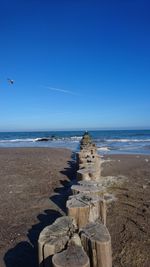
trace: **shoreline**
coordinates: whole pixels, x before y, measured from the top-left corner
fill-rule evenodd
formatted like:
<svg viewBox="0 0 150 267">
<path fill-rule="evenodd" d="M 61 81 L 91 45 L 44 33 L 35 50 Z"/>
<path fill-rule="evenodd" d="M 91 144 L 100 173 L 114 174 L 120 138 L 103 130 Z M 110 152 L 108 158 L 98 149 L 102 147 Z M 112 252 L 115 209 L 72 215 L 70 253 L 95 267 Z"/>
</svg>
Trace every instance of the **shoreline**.
<svg viewBox="0 0 150 267">
<path fill-rule="evenodd" d="M 89 132 L 99 151 L 101 153 L 104 155 L 107 153 L 108 155 L 115 154 L 143 154 L 150 155 L 150 130 L 120 130 L 112 131 L 114 130 L 109 131 L 107 130 L 103 131 L 97 130 L 98 131 L 91 130 Z M 0 133 L 0 148 L 9 147 L 37 147 L 41 148 L 46 147 L 61 148 L 65 148 L 69 149 L 73 151 L 79 151 L 79 143 L 83 135 L 83 131 L 52 131 L 44 132 L 46 131 L 36 132 L 31 132 L 25 131 L 27 132 L 16 132 Z"/>
<path fill-rule="evenodd" d="M 8 149 L 13 150 L 33 150 L 31 149 L 36 150 L 36 149 L 39 150 L 65 150 L 63 151 L 67 150 L 71 152 L 72 153 L 76 153 L 80 151 L 78 150 L 73 150 L 72 148 L 66 147 L 55 147 L 51 146 L 53 147 L 39 146 L 22 146 L 14 147 L 16 146 L 12 146 L 10 147 L 0 147 L 0 150 L 10 150 Z M 101 150 L 98 154 L 103 158 L 111 157 L 126 156 L 134 156 L 141 157 L 145 156 L 150 157 L 150 153 L 145 153 L 147 152 L 143 153 L 142 152 L 136 153 L 137 152 L 133 153 L 134 152 L 128 153 L 123 153 L 125 152 L 119 153 L 118 151 L 114 153 L 111 153 L 111 152 L 107 154 L 108 153 L 102 153 Z"/>
<path fill-rule="evenodd" d="M 69 149 L 55 148 L 0 148 L 0 221 L 1 225 L 0 238 L 0 267 L 12 267 L 16 266 L 21 267 L 37 267 L 36 261 L 37 253 L 33 248 L 39 233 L 51 220 L 61 215 L 62 210 L 59 207 L 61 202 L 65 201 L 65 195 L 62 194 L 64 184 L 69 191 L 70 180 L 73 179 L 76 172 L 76 168 L 72 160 L 72 153 Z M 105 177 L 112 176 L 116 177 L 121 175 L 127 178 L 122 183 L 109 189 L 116 196 L 117 200 L 108 206 L 107 225 L 112 238 L 113 260 L 113 264 L 117 267 L 125 266 L 132 267 L 147 267 L 150 260 L 148 248 L 149 244 L 148 237 L 150 230 L 149 194 L 150 182 L 150 156 L 144 155 L 105 155 L 101 158 L 104 159 L 102 174 Z M 61 198 L 59 198 L 59 192 L 61 192 Z"/>
</svg>

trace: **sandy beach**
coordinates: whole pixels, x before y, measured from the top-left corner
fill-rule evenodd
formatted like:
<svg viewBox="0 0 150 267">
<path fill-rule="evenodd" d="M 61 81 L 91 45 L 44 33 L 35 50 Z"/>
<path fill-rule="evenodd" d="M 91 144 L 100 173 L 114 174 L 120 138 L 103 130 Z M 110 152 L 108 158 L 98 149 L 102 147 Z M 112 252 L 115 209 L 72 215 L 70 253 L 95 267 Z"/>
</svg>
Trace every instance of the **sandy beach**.
<svg viewBox="0 0 150 267">
<path fill-rule="evenodd" d="M 130 155 L 114 155 L 105 157 L 106 161 L 103 166 L 104 167 L 103 172 L 103 176 L 116 176 L 120 175 L 124 177 L 124 182 L 121 184 L 115 185 L 109 190 L 116 196 L 117 200 L 111 204 L 108 210 L 107 222 L 107 226 L 110 232 L 112 240 L 113 256 L 113 261 L 114 267 L 149 267 L 150 265 L 150 207 L 150 156 Z"/>
<path fill-rule="evenodd" d="M 37 241 L 40 231 L 47 225 L 51 223 L 58 217 L 64 214 L 64 204 L 70 192 L 70 186 L 72 181 L 75 177 L 76 169 L 76 165 L 72 157 L 71 151 L 66 149 L 36 148 L 11 148 L 7 149 L 0 149 L 0 248 L 0 267 L 37 267 Z M 110 156 L 105 156 L 104 159 L 102 175 L 107 176 L 116 177 L 121 175 L 124 178 L 123 183 L 109 187 L 109 192 L 114 194 L 117 200 L 110 204 L 108 208 L 107 225 L 112 238 L 113 262 L 113 267 L 149 267 L 150 257 L 149 259 L 150 236 L 150 213 L 149 208 L 150 202 L 149 198 L 150 186 L 150 156 L 130 155 L 114 155 Z"/>
<path fill-rule="evenodd" d="M 64 214 L 62 208 L 64 203 L 67 199 L 68 193 L 68 187 L 70 179 L 74 177 L 76 170 L 71 158 L 72 154 L 70 150 L 65 149 L 33 148 L 14 148 L 6 149 L 0 149 L 0 266 L 15 267 L 34 267 L 38 266 L 37 261 L 37 241 L 40 231 L 47 225 L 53 222 L 58 217 Z"/>
</svg>

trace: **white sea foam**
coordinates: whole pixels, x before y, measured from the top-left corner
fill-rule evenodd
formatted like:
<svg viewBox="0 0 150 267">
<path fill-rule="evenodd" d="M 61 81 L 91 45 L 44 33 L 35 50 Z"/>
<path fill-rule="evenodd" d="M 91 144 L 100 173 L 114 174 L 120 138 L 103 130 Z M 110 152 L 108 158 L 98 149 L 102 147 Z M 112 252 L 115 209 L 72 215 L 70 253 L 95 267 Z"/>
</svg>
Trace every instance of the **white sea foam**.
<svg viewBox="0 0 150 267">
<path fill-rule="evenodd" d="M 82 136 L 75 136 L 68 138 L 72 140 L 75 141 L 80 141 L 82 138 Z"/>
<path fill-rule="evenodd" d="M 27 138 L 23 139 L 13 139 L 9 140 L 3 139 L 5 140 L 0 140 L 0 143 L 9 143 L 22 142 L 32 142 L 36 140 L 34 139 Z"/>
<path fill-rule="evenodd" d="M 24 138 L 10 139 L 6 139 L 0 140 L 0 143 L 11 143 L 26 142 L 34 142 L 41 141 L 41 139 L 46 138 L 48 139 L 48 137 L 40 137 L 36 138 Z M 64 137 L 60 138 L 62 137 L 59 138 L 55 137 L 57 138 L 53 137 L 55 138 L 51 137 L 53 138 L 49 137 L 51 138 L 47 141 L 67 141 L 74 142 L 78 142 L 80 141 L 82 137 L 80 136 L 75 136 L 71 137 Z"/>
<path fill-rule="evenodd" d="M 109 151 L 111 150 L 107 147 L 98 147 L 97 150 L 100 151 Z"/>
<path fill-rule="evenodd" d="M 107 139 L 104 141 L 111 142 L 150 142 L 150 139 Z"/>
</svg>

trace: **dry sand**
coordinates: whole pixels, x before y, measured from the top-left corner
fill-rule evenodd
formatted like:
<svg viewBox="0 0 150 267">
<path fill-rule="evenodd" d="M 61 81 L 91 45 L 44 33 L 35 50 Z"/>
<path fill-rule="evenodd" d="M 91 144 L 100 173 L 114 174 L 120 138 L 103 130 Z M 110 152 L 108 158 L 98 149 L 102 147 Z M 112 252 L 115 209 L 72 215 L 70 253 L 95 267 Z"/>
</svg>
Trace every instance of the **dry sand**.
<svg viewBox="0 0 150 267">
<path fill-rule="evenodd" d="M 32 148 L 14 148 L 10 149 L 0 149 L 0 267 L 37 267 L 37 240 L 40 232 L 46 225 L 50 224 L 58 217 L 64 214 L 63 207 L 66 205 L 63 205 L 67 198 L 69 193 L 70 183 L 70 179 L 74 178 L 75 172 L 76 174 L 75 165 L 71 158 L 71 151 L 66 149 Z M 54 195 L 54 189 L 56 192 Z"/>
<path fill-rule="evenodd" d="M 19 148 L 15 149 L 0 149 L 0 267 L 37 267 L 37 241 L 40 231 L 47 225 L 53 222 L 59 216 L 63 215 L 65 211 L 65 202 L 70 193 L 70 185 L 75 177 L 76 169 L 75 163 L 71 157 L 71 151 L 65 149 L 33 148 Z M 150 267 L 150 258 L 149 254 L 150 248 L 150 212 L 149 208 L 150 202 L 150 156 L 122 155 L 116 155 L 114 156 L 105 156 L 103 166 L 103 176 L 121 176 L 126 177 L 123 183 L 111 184 L 109 192 L 115 194 L 117 200 L 111 203 L 108 209 L 107 225 L 112 237 L 113 255 L 113 267 Z"/>
<path fill-rule="evenodd" d="M 113 256 L 113 263 L 114 267 L 150 267 L 150 156 L 126 155 L 114 155 L 105 157 L 105 159 L 109 159 L 112 161 L 107 161 L 103 165 L 103 176 L 125 176 L 124 183 L 112 186 L 109 190 L 117 197 L 117 201 L 113 202 L 110 206 L 108 210 L 107 222 L 107 226 L 110 232 L 112 238 Z"/>
</svg>

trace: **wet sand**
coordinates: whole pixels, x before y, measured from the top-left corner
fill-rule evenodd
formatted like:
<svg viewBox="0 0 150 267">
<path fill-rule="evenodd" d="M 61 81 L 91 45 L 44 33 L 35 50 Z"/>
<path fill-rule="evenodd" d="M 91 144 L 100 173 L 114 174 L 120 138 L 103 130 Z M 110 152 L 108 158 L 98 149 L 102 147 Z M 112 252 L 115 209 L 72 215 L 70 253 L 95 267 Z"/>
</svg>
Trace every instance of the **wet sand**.
<svg viewBox="0 0 150 267">
<path fill-rule="evenodd" d="M 75 163 L 71 157 L 72 152 L 66 149 L 36 148 L 14 148 L 10 149 L 0 149 L 0 267 L 37 267 L 37 241 L 40 231 L 47 225 L 53 222 L 59 216 L 63 215 L 65 211 L 64 208 L 66 199 L 70 193 L 71 180 L 75 178 L 76 168 Z M 113 267 L 149 267 L 150 257 L 149 259 L 150 241 L 150 211 L 149 207 L 150 203 L 150 156 L 124 155 L 104 156 L 103 171 L 102 176 L 116 176 L 121 175 L 125 177 L 124 184 L 112 185 L 109 191 L 117 196 L 117 200 L 108 207 L 107 225 L 112 238 L 113 256 Z"/>
</svg>

